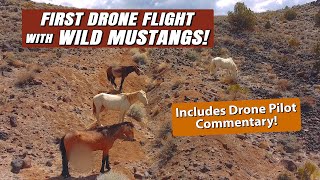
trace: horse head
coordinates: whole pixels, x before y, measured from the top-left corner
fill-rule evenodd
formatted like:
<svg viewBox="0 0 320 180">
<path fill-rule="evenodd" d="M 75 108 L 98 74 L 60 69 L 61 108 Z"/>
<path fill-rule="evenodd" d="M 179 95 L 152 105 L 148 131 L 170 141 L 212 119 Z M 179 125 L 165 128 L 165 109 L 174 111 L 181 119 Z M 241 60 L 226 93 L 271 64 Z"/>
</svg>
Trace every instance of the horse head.
<svg viewBox="0 0 320 180">
<path fill-rule="evenodd" d="M 139 93 L 138 97 L 139 101 L 143 103 L 145 105 L 149 104 L 148 103 L 148 100 L 146 96 L 146 92 L 142 90 L 140 90 Z"/>
<path fill-rule="evenodd" d="M 121 129 L 121 133 L 119 138 L 123 140 L 130 141 L 135 141 L 134 136 L 134 127 L 133 123 L 129 122 L 124 122 L 123 124 L 122 122 Z"/>
</svg>

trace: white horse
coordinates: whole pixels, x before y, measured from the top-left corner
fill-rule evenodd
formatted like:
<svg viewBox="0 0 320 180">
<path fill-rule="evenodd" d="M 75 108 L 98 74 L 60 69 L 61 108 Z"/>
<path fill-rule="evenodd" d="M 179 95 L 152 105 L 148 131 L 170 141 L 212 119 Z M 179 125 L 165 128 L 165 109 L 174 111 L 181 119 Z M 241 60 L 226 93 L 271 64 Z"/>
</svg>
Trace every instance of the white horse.
<svg viewBox="0 0 320 180">
<path fill-rule="evenodd" d="M 219 68 L 224 69 L 226 69 L 228 74 L 232 77 L 235 78 L 237 77 L 238 71 L 237 67 L 232 58 L 227 58 L 215 57 L 217 58 L 213 58 L 210 63 L 210 74 L 211 74 L 215 75 L 217 71 Z"/>
<path fill-rule="evenodd" d="M 126 113 L 132 104 L 133 104 L 138 101 L 142 102 L 144 105 L 148 105 L 148 100 L 146 96 L 146 93 L 142 90 L 139 91 L 131 93 L 126 93 L 116 94 L 118 95 L 111 94 L 101 93 L 93 97 L 93 113 L 95 116 L 97 120 L 97 125 L 101 125 L 100 120 L 99 114 L 103 111 L 106 110 L 113 110 L 120 111 L 119 122 L 123 122 Z"/>
</svg>

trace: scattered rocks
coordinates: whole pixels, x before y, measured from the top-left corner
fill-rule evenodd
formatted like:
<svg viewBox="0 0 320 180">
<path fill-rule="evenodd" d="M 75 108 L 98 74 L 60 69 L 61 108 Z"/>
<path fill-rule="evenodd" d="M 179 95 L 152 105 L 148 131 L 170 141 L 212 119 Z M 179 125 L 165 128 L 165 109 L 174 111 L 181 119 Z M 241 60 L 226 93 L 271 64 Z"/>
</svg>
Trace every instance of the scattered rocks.
<svg viewBox="0 0 320 180">
<path fill-rule="evenodd" d="M 204 165 L 200 170 L 200 172 L 205 173 L 209 172 L 210 170 L 208 166 L 206 165 Z"/>
<path fill-rule="evenodd" d="M 33 149 L 33 145 L 32 144 L 28 144 L 27 146 L 26 144 L 26 149 Z"/>
<path fill-rule="evenodd" d="M 244 140 L 248 138 L 246 136 L 241 134 L 237 134 L 236 137 L 242 140 Z"/>
<path fill-rule="evenodd" d="M 269 150 L 270 146 L 269 148 L 269 143 L 267 141 L 263 141 L 261 142 L 260 142 L 258 147 L 262 149 Z"/>
<path fill-rule="evenodd" d="M 229 162 L 228 162 L 224 164 L 226 165 L 226 167 L 230 169 L 233 167 L 233 164 Z"/>
<path fill-rule="evenodd" d="M 16 158 L 18 159 L 14 159 L 11 163 L 11 168 L 12 166 L 11 172 L 16 173 L 14 174 L 18 174 L 23 167 L 24 161 L 20 158 Z"/>
<path fill-rule="evenodd" d="M 42 106 L 45 110 L 46 109 L 50 111 L 56 112 L 56 111 L 53 106 L 49 104 L 46 102 L 45 103 L 44 102 Z"/>
<path fill-rule="evenodd" d="M 52 167 L 53 164 L 52 161 L 48 160 L 46 163 L 46 166 L 51 167 Z"/>
<path fill-rule="evenodd" d="M 17 127 L 17 118 L 14 116 L 9 116 L 9 121 L 11 126 L 13 127 Z"/>
<path fill-rule="evenodd" d="M 0 132 L 0 140 L 1 140 L 5 141 L 9 139 L 9 134 L 5 132 L 1 131 Z"/>
<path fill-rule="evenodd" d="M 23 160 L 23 164 L 22 169 L 28 168 L 32 167 L 31 160 L 27 158 Z"/>
</svg>

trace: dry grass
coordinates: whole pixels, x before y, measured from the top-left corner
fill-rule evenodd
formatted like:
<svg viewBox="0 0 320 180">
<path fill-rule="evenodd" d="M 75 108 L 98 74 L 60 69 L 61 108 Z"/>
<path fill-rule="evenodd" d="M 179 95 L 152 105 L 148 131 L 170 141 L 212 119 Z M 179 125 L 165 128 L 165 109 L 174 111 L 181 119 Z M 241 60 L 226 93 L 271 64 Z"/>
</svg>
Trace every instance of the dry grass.
<svg viewBox="0 0 320 180">
<path fill-rule="evenodd" d="M 144 108 L 141 104 L 133 104 L 130 108 L 128 112 L 128 116 L 129 116 L 138 121 L 143 121 L 144 117 L 146 117 L 146 112 Z"/>
<path fill-rule="evenodd" d="M 142 53 L 139 52 L 135 53 L 132 57 L 134 62 L 136 62 L 138 64 L 144 65 L 149 63 L 149 61 L 147 53 Z"/>
<path fill-rule="evenodd" d="M 8 63 L 8 65 L 15 67 L 15 68 L 26 67 L 26 64 L 23 62 L 19 60 L 9 60 Z"/>
<path fill-rule="evenodd" d="M 286 173 L 282 173 L 278 175 L 277 180 L 294 180 L 294 178 L 290 175 Z"/>
<path fill-rule="evenodd" d="M 247 97 L 249 93 L 249 89 L 248 89 L 244 87 L 242 87 L 238 84 L 236 84 L 229 86 L 229 88 L 227 90 L 227 94 L 231 95 L 229 96 L 230 100 L 245 99 L 247 99 Z"/>
<path fill-rule="evenodd" d="M 313 108 L 315 107 L 317 103 L 316 101 L 317 101 L 314 97 L 308 96 L 300 98 L 301 102 L 301 105 L 307 108 Z"/>
<path fill-rule="evenodd" d="M 167 122 L 164 122 L 161 127 L 158 134 L 158 138 L 161 139 L 167 139 L 168 135 L 171 134 L 172 128 L 171 129 L 171 124 L 168 120 Z"/>
<path fill-rule="evenodd" d="M 177 146 L 175 140 L 176 139 L 172 139 L 170 140 L 165 144 L 160 153 L 158 158 L 159 158 L 160 162 L 159 160 L 159 167 L 162 167 L 167 164 L 169 160 L 173 157 L 177 150 Z"/>
<path fill-rule="evenodd" d="M 279 81 L 278 79 L 277 86 L 276 88 L 281 91 L 285 91 L 290 90 L 291 86 L 291 84 L 289 80 L 284 79 L 280 79 Z"/>
<path fill-rule="evenodd" d="M 194 62 L 195 61 L 199 60 L 201 57 L 200 53 L 194 50 L 190 50 L 186 52 L 186 58 L 189 60 Z"/>
<path fill-rule="evenodd" d="M 315 164 L 311 162 L 306 162 L 303 167 L 299 168 L 297 173 L 298 175 L 299 180 L 316 180 L 320 179 L 320 171 L 319 167 Z"/>
<path fill-rule="evenodd" d="M 157 73 L 160 73 L 164 71 L 169 68 L 169 67 L 168 63 L 164 62 L 161 62 L 157 67 L 156 69 L 155 69 Z"/>
<path fill-rule="evenodd" d="M 289 38 L 288 45 L 291 47 L 296 47 L 300 46 L 300 44 L 299 40 L 295 38 L 291 38 L 290 40 Z"/>
<path fill-rule="evenodd" d="M 174 90 L 180 87 L 185 81 L 186 80 L 181 78 L 179 79 L 174 80 L 173 79 L 172 90 Z"/>
<path fill-rule="evenodd" d="M 20 76 L 19 74 L 15 83 L 16 86 L 21 88 L 26 86 L 30 84 L 35 78 L 35 76 L 33 72 L 24 72 L 26 73 L 21 73 Z"/>
<path fill-rule="evenodd" d="M 40 73 L 42 71 L 42 67 L 38 64 L 31 64 L 27 66 L 27 70 L 31 72 Z"/>
<path fill-rule="evenodd" d="M 110 171 L 110 172 L 103 174 L 99 175 L 97 178 L 97 180 L 129 180 L 129 178 L 125 175 L 121 173 Z"/>
</svg>

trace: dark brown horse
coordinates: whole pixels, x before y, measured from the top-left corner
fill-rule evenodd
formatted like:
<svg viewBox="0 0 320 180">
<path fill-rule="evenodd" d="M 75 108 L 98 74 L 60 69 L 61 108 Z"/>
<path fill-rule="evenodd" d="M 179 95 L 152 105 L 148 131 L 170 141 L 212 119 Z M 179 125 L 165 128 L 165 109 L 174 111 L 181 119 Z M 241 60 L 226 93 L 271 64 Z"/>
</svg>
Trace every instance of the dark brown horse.
<svg viewBox="0 0 320 180">
<path fill-rule="evenodd" d="M 106 167 L 108 171 L 111 169 L 109 163 L 109 151 L 112 147 L 116 139 L 120 139 L 130 141 L 134 141 L 134 131 L 133 133 L 134 125 L 130 122 L 124 122 L 110 126 L 98 127 L 98 128 L 81 131 L 75 131 L 68 133 L 63 137 L 61 139 L 60 144 L 60 148 L 62 159 L 62 176 L 66 178 L 70 176 L 69 172 L 68 163 L 70 159 L 71 153 L 78 147 L 85 147 L 91 151 L 103 150 L 102 163 L 100 173 L 104 173 Z"/>
<path fill-rule="evenodd" d="M 119 90 L 121 93 L 122 89 L 123 83 L 125 79 L 130 73 L 134 72 L 138 75 L 139 75 L 143 72 L 137 67 L 139 66 L 112 66 L 114 67 L 109 67 L 107 70 L 107 78 L 114 86 L 114 88 L 117 88 L 117 86 L 115 82 L 115 78 L 120 77 L 121 77 L 121 84 Z"/>
</svg>

